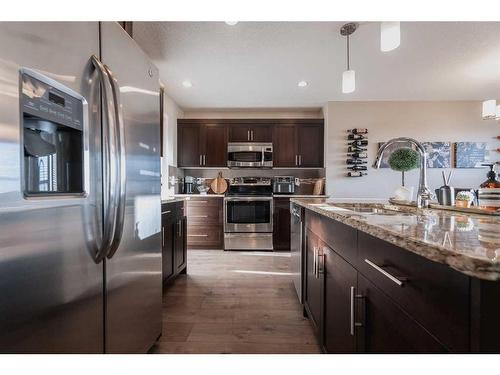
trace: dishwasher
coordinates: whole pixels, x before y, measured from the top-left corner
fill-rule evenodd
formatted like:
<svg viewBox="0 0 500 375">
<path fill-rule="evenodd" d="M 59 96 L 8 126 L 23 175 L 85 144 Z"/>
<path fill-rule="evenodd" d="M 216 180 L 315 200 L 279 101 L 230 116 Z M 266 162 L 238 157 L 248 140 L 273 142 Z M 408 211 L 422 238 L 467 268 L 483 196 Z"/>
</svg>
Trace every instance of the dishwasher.
<svg viewBox="0 0 500 375">
<path fill-rule="evenodd" d="M 303 262 L 304 258 L 303 253 L 303 229 L 304 231 L 303 220 L 304 211 L 302 207 L 294 203 L 291 203 L 290 211 L 291 213 L 291 244 L 290 246 L 291 252 L 290 271 L 292 275 L 294 284 L 300 303 L 303 304 L 303 271 L 304 267 Z"/>
</svg>

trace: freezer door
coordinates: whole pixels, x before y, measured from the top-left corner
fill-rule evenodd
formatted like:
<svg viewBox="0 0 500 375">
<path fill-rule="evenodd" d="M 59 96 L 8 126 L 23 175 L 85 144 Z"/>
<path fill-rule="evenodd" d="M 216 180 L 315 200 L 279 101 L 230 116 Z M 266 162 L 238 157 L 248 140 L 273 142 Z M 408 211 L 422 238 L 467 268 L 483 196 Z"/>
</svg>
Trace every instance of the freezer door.
<svg viewBox="0 0 500 375">
<path fill-rule="evenodd" d="M 90 56 L 99 53 L 99 23 L 13 23 L 5 22 L 0 25 L 0 353 L 100 353 L 104 352 L 103 335 L 103 263 L 94 263 L 95 247 L 100 237 L 101 220 L 100 155 L 100 138 L 99 91 L 94 84 Z M 36 80 L 24 79 L 21 71 L 29 72 L 26 77 L 37 77 L 54 85 L 52 94 L 46 97 L 49 108 L 60 106 L 61 110 L 52 113 L 53 117 L 62 115 L 61 121 L 41 121 L 46 114 L 35 115 L 37 110 L 48 109 L 39 103 L 28 109 L 20 104 L 27 94 L 36 99 L 46 94 L 47 86 L 35 84 Z M 83 122 L 78 125 L 70 117 L 64 117 L 63 105 L 71 105 L 74 111 L 79 102 Z"/>
<path fill-rule="evenodd" d="M 106 259 L 106 353 L 129 353 L 146 352 L 161 334 L 162 275 L 161 260 L 160 135 L 159 82 L 158 71 L 145 54 L 117 23 L 101 23 L 101 59 L 115 78 L 119 86 L 124 131 L 126 176 L 125 209 L 123 224 L 123 235 L 117 249 L 111 258 Z"/>
</svg>

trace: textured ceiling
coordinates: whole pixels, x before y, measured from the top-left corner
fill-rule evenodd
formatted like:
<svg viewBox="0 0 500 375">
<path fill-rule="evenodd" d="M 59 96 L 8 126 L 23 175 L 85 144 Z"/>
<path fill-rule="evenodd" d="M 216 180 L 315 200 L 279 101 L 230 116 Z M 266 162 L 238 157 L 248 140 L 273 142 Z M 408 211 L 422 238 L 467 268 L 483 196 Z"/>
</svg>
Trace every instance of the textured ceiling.
<svg viewBox="0 0 500 375">
<path fill-rule="evenodd" d="M 341 94 L 341 75 L 346 66 L 345 39 L 339 35 L 340 22 L 241 22 L 231 27 L 222 22 L 136 22 L 134 26 L 134 37 L 159 68 L 168 93 L 182 108 L 315 107 L 319 107 L 332 100 L 482 100 L 486 98 L 500 98 L 500 23 L 460 22 L 417 22 L 401 23 L 401 45 L 398 49 L 384 53 L 380 51 L 380 24 L 372 22 L 362 23 L 351 39 L 351 68 L 356 70 L 356 91 L 351 94 Z M 299 80 L 307 80 L 308 86 L 302 89 L 296 86 Z M 190 80 L 194 86 L 188 89 L 182 86 L 183 80 Z"/>
</svg>

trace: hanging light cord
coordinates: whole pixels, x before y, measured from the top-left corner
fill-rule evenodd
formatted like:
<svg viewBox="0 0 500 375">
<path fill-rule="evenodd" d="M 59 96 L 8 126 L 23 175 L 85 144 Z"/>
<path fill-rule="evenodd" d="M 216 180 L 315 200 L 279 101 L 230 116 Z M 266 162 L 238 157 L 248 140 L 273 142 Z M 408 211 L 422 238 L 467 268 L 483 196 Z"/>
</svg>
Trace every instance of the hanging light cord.
<svg viewBox="0 0 500 375">
<path fill-rule="evenodd" d="M 350 70 L 350 50 L 349 35 L 346 36 L 347 42 L 347 70 Z"/>
</svg>

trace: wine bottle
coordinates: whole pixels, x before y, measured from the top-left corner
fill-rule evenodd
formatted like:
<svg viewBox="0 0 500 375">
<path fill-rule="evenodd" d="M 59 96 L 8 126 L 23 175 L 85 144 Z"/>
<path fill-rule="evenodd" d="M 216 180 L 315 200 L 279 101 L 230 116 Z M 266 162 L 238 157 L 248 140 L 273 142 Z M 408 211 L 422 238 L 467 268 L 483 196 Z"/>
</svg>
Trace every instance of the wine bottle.
<svg viewBox="0 0 500 375">
<path fill-rule="evenodd" d="M 353 152 L 348 155 L 354 158 L 367 158 L 367 154 L 366 152 L 362 152 L 356 151 L 358 152 Z"/>
<path fill-rule="evenodd" d="M 365 171 L 367 170 L 367 166 L 363 165 L 353 165 L 346 168 L 353 171 Z"/>
<path fill-rule="evenodd" d="M 359 134 L 349 134 L 348 136 L 348 140 L 359 140 L 364 139 L 364 136 Z"/>
<path fill-rule="evenodd" d="M 365 175 L 367 175 L 367 173 L 364 173 L 359 171 L 355 171 L 353 172 L 348 172 L 347 176 L 348 175 L 350 177 L 361 177 Z"/>
<path fill-rule="evenodd" d="M 351 164 L 352 166 L 352 164 L 357 165 L 362 164 L 366 164 L 366 161 L 361 159 L 347 159 L 346 162 L 347 164 Z"/>
<path fill-rule="evenodd" d="M 350 133 L 357 134 L 366 134 L 368 133 L 368 129 L 364 128 L 356 128 L 349 130 Z"/>
<path fill-rule="evenodd" d="M 355 147 L 363 146 L 367 146 L 368 144 L 368 140 L 355 140 L 350 143 L 351 146 L 357 146 Z"/>
<path fill-rule="evenodd" d="M 348 149 L 348 153 L 362 152 L 366 152 L 367 150 L 366 148 L 356 147 L 357 146 L 352 147 L 354 146 L 349 146 Z"/>
</svg>

